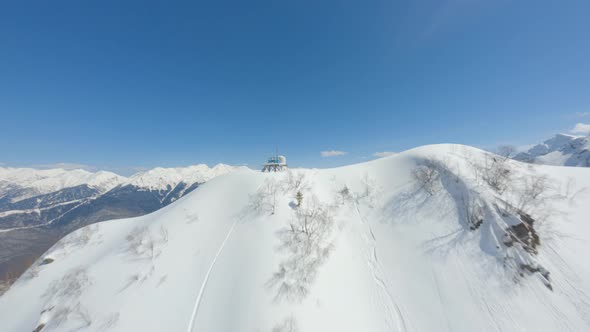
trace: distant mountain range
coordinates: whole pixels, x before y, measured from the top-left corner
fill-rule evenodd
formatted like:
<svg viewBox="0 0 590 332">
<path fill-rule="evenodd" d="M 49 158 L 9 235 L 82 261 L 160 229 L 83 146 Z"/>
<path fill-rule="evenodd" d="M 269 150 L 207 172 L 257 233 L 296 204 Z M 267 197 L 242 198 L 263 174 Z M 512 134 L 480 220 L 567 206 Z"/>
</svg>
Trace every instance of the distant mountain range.
<svg viewBox="0 0 590 332">
<path fill-rule="evenodd" d="M 553 137 L 531 148 L 524 152 L 519 153 L 513 157 L 513 159 L 529 163 L 562 166 L 590 167 L 590 137 L 586 136 L 575 136 L 564 134 L 558 134 Z"/>
<path fill-rule="evenodd" d="M 73 170 L 57 169 L 41 170 L 29 168 L 0 168 L 0 280 L 17 278 L 25 269 L 45 251 L 65 235 L 81 227 L 101 221 L 139 216 L 153 212 L 179 199 L 214 177 L 234 171 L 237 167 L 220 164 L 210 168 L 206 165 L 199 165 L 175 168 L 156 168 L 127 177 L 104 171 L 92 172 L 79 169 Z M 529 163 L 562 166 L 590 167 L 590 137 L 583 137 L 564 134 L 558 134 L 544 142 L 514 156 L 513 159 Z"/>
<path fill-rule="evenodd" d="M 55 169 L 41 170 L 26 168 L 0 168 L 0 279 L 18 276 L 34 260 L 63 236 L 78 228 L 100 221 L 139 216 L 152 212 L 175 201 L 194 190 L 201 184 L 217 176 L 233 171 L 238 167 L 219 164 L 211 168 L 206 165 L 199 165 L 175 168 L 156 168 L 127 177 L 104 171 L 92 172 L 78 169 L 74 170 Z"/>
</svg>

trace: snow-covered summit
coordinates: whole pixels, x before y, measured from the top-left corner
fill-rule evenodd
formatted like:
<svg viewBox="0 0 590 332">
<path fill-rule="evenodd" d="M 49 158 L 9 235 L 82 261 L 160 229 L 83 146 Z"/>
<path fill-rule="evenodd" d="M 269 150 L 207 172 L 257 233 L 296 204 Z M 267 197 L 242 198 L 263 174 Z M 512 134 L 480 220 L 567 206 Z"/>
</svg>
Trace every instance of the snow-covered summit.
<svg viewBox="0 0 590 332">
<path fill-rule="evenodd" d="M 132 175 L 124 184 L 145 188 L 152 190 L 165 190 L 174 187 L 182 182 L 191 185 L 194 183 L 203 183 L 215 177 L 228 173 L 237 169 L 238 167 L 231 166 L 223 164 L 218 164 L 213 167 L 203 164 L 199 164 L 186 167 L 166 168 L 159 167 L 143 172 Z"/>
<path fill-rule="evenodd" d="M 586 223 L 590 207 L 583 203 L 583 188 L 590 187 L 590 169 L 534 166 L 494 157 L 478 149 L 454 145 L 431 145 L 358 165 L 322 170 L 301 169 L 269 174 L 245 169 L 210 180 L 180 200 L 150 214 L 140 217 L 100 223 L 73 232 L 47 252 L 0 298 L 0 331 L 323 331 L 590 331 L 590 270 L 584 253 L 590 250 L 590 224 Z"/>
<path fill-rule="evenodd" d="M 527 151 L 517 154 L 513 159 L 531 163 L 559 166 L 569 166 L 590 167 L 590 137 L 584 136 L 576 136 L 565 134 L 558 134 L 540 144 L 534 146 Z"/>
</svg>

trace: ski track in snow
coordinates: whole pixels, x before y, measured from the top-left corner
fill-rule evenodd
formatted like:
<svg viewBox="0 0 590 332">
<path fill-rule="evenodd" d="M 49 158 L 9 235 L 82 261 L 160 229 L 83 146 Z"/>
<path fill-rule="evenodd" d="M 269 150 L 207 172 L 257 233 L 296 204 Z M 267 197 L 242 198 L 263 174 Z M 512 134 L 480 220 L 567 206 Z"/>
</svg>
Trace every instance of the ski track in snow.
<svg viewBox="0 0 590 332">
<path fill-rule="evenodd" d="M 376 283 L 383 291 L 389 301 L 390 307 L 388 310 L 391 316 L 396 316 L 397 331 L 404 332 L 408 330 L 403 314 L 399 306 L 390 292 L 384 280 L 380 275 L 382 275 L 381 269 L 380 267 L 375 244 L 374 244 L 376 240 L 373 232 L 370 226 L 362 216 L 357 202 L 354 201 L 355 208 L 359 219 L 362 225 L 366 226 L 372 240 L 369 240 L 369 236 L 365 235 L 366 240 L 371 248 L 371 252 L 369 254 L 368 263 L 373 277 Z M 396 313 L 391 312 L 392 307 Z"/>
<path fill-rule="evenodd" d="M 221 244 L 209 267 L 209 268 L 202 283 L 194 305 L 193 311 L 190 320 L 187 332 L 192 332 L 196 318 L 205 289 L 209 278 L 211 273 L 218 258 L 222 252 L 236 225 L 237 223 L 237 218 L 231 226 L 225 238 Z"/>
<path fill-rule="evenodd" d="M 432 279 L 434 282 L 436 289 L 440 305 L 442 310 L 444 311 L 445 305 L 445 302 L 443 297 L 441 291 L 437 275 L 436 274 L 432 268 L 431 271 L 431 275 Z M 443 311 L 443 314 L 445 317 L 448 332 L 449 331 L 453 331 L 452 327 L 447 315 L 445 315 Z"/>
</svg>

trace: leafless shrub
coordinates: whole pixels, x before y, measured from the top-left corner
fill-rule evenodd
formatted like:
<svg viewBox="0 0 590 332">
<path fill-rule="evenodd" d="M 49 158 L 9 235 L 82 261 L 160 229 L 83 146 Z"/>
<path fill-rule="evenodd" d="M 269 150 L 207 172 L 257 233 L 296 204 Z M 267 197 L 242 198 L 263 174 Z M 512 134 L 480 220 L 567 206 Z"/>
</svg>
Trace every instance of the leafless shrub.
<svg viewBox="0 0 590 332">
<path fill-rule="evenodd" d="M 160 255 L 162 251 L 161 249 L 168 241 L 168 230 L 162 225 L 157 233 L 152 233 L 147 226 L 140 226 L 133 229 L 130 234 L 127 235 L 126 240 L 128 245 L 127 250 L 130 253 L 135 257 L 152 260 L 152 261 Z"/>
<path fill-rule="evenodd" d="M 539 221 L 547 217 L 552 213 L 558 212 L 553 207 L 553 202 L 563 198 L 554 187 L 554 185 L 547 176 L 533 173 L 525 174 L 518 177 L 512 175 L 510 183 L 506 188 L 504 198 L 496 197 L 498 210 L 504 218 L 511 215 L 518 216 L 522 214 L 535 215 L 535 219 Z"/>
<path fill-rule="evenodd" d="M 338 196 L 338 200 L 339 204 L 343 205 L 352 200 L 353 198 L 352 194 L 349 188 L 345 185 L 344 187 L 337 192 Z"/>
<path fill-rule="evenodd" d="M 295 332 L 299 331 L 296 320 L 293 316 L 289 316 L 282 322 L 274 326 L 271 331 L 274 332 Z"/>
<path fill-rule="evenodd" d="M 514 146 L 510 145 L 502 145 L 497 148 L 497 155 L 498 155 L 506 159 L 511 158 L 516 154 L 516 149 Z"/>
<path fill-rule="evenodd" d="M 376 180 L 367 173 L 365 173 L 360 180 L 360 190 L 356 191 L 351 195 L 353 199 L 357 202 L 364 201 L 368 206 L 372 208 L 375 203 L 375 200 L 378 194 L 379 188 L 377 184 Z"/>
<path fill-rule="evenodd" d="M 477 179 L 481 179 L 488 185 L 498 193 L 502 194 L 506 189 L 511 180 L 512 173 L 507 163 L 508 159 L 504 157 L 487 153 L 484 158 L 484 162 L 480 163 L 476 162 L 472 163 L 473 169 Z"/>
<path fill-rule="evenodd" d="M 412 170 L 412 175 L 417 184 L 418 184 L 419 188 L 425 190 L 429 195 L 433 195 L 439 191 L 441 187 L 439 182 L 440 176 L 439 166 L 437 162 L 433 159 L 425 159 L 422 163 Z"/>
<path fill-rule="evenodd" d="M 74 243 L 80 246 L 83 246 L 89 243 L 98 231 L 99 230 L 99 226 L 98 224 L 94 224 L 82 228 L 77 234 L 77 236 L 73 238 Z"/>
<path fill-rule="evenodd" d="M 145 282 L 153 276 L 155 272 L 155 267 L 154 262 L 151 262 L 148 269 L 141 271 L 139 271 L 135 273 L 130 276 L 129 277 L 126 283 L 120 290 L 120 292 L 124 291 L 125 290 L 133 285 L 137 283 L 143 283 Z"/>
<path fill-rule="evenodd" d="M 478 229 L 484 221 L 485 213 L 483 203 L 475 194 L 471 194 L 467 198 L 463 197 L 463 203 L 469 228 L 472 230 Z"/>
<path fill-rule="evenodd" d="M 298 192 L 307 191 L 310 186 L 308 181 L 304 172 L 299 172 L 292 170 L 288 170 L 286 176 L 285 180 L 283 184 L 284 190 L 288 193 L 294 193 Z"/>
<path fill-rule="evenodd" d="M 40 272 L 40 268 L 38 264 L 37 263 L 33 263 L 26 271 L 23 275 L 24 278 L 28 279 L 32 279 L 38 277 Z"/>
<path fill-rule="evenodd" d="M 529 211 L 534 208 L 537 207 L 546 202 L 549 197 L 550 186 L 548 177 L 544 175 L 534 175 L 530 176 L 524 177 L 519 181 L 521 182 L 520 189 L 515 190 L 516 192 L 516 205 L 519 210 L 525 211 Z"/>
<path fill-rule="evenodd" d="M 84 227 L 75 231 L 71 233 L 56 244 L 53 248 L 55 250 L 65 250 L 66 252 L 74 249 L 86 246 L 94 240 L 95 241 L 100 238 L 97 235 L 99 228 L 99 224 L 93 224 Z"/>
<path fill-rule="evenodd" d="M 576 189 L 575 186 L 575 182 L 573 178 L 569 178 L 564 187 L 559 189 L 560 194 L 563 199 L 567 200 L 570 205 L 572 205 L 582 196 L 587 194 L 589 188 L 585 187 L 580 188 Z"/>
<path fill-rule="evenodd" d="M 128 251 L 137 256 L 143 255 L 146 250 L 145 246 L 148 246 L 148 249 L 153 249 L 153 246 L 150 248 L 149 244 L 143 244 L 149 236 L 149 230 L 147 226 L 138 226 L 132 230 L 130 234 L 127 235 L 126 240 L 128 244 Z"/>
<path fill-rule="evenodd" d="M 51 283 L 43 296 L 47 298 L 55 299 L 72 298 L 78 298 L 82 293 L 83 289 L 91 284 L 90 280 L 84 268 L 78 268 L 68 273 L 61 279 Z"/>
<path fill-rule="evenodd" d="M 288 257 L 279 264 L 278 270 L 267 283 L 268 287 L 276 289 L 276 300 L 286 299 L 294 301 L 301 300 L 308 294 L 309 288 L 317 275 L 319 267 L 325 262 L 333 247 L 329 239 L 333 224 L 333 219 L 328 210 L 322 206 L 317 197 L 311 197 L 302 206 L 295 211 L 295 217 L 290 226 L 279 231 L 278 235 L 281 241 L 279 250 L 288 253 Z"/>
<path fill-rule="evenodd" d="M 376 191 L 376 184 L 375 180 L 371 177 L 370 177 L 368 173 L 365 173 L 363 177 L 361 179 L 361 196 L 358 198 L 365 198 L 371 200 L 374 195 Z"/>
<path fill-rule="evenodd" d="M 51 326 L 59 326 L 64 323 L 69 321 L 76 320 L 81 322 L 84 327 L 90 326 L 92 322 L 91 317 L 87 309 L 78 302 L 70 306 L 66 306 L 62 305 L 58 306 L 52 310 L 52 315 Z"/>
<path fill-rule="evenodd" d="M 277 202 L 280 186 L 275 180 L 271 179 L 267 179 L 263 184 L 254 194 L 250 196 L 250 205 L 253 210 L 259 213 L 270 213 L 272 216 L 275 212 Z"/>
<path fill-rule="evenodd" d="M 89 286 L 91 282 L 84 268 L 79 268 L 70 272 L 60 279 L 51 283 L 45 292 L 42 297 L 47 300 L 46 308 L 42 314 L 49 317 L 47 325 L 57 327 L 66 322 L 74 320 L 79 321 L 85 326 L 90 326 L 92 322 L 90 315 L 85 307 L 82 306 L 79 300 L 85 288 Z"/>
</svg>

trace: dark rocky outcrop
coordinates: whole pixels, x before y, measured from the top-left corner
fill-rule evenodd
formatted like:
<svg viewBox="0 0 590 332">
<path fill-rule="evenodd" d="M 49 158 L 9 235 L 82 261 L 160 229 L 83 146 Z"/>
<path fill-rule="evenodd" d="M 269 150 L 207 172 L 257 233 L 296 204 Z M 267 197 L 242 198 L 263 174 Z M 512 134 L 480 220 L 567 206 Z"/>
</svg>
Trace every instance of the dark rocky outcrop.
<svg viewBox="0 0 590 332">
<path fill-rule="evenodd" d="M 539 246 L 540 242 L 539 236 L 534 228 L 534 224 L 535 220 L 529 215 L 523 212 L 519 212 L 519 217 L 522 222 L 518 224 L 509 227 L 506 231 L 506 239 L 504 243 L 507 247 L 513 246 L 515 242 L 520 243 L 526 251 L 532 254 L 537 254 L 537 247 Z"/>
</svg>

